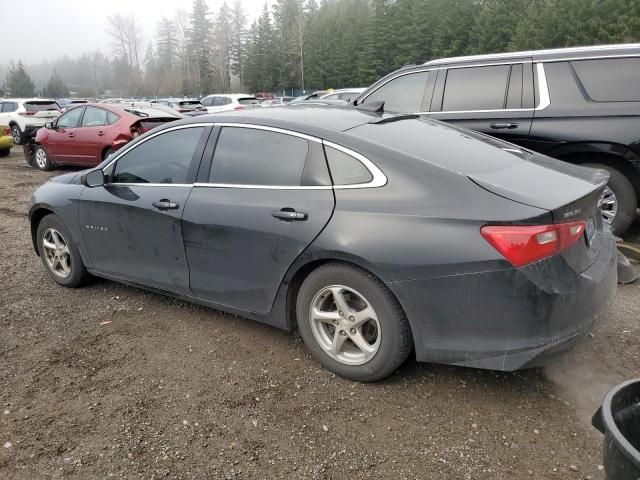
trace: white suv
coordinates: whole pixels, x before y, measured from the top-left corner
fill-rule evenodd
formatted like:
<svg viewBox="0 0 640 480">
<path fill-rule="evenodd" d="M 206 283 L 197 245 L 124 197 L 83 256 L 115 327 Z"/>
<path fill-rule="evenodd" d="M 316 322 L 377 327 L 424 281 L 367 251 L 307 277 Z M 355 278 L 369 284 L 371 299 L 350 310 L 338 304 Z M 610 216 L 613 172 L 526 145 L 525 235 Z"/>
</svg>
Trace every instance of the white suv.
<svg viewBox="0 0 640 480">
<path fill-rule="evenodd" d="M 13 140 L 16 145 L 26 143 L 32 132 L 37 129 L 44 126 L 48 122 L 52 121 L 61 114 L 59 105 L 54 100 L 33 98 L 35 99 L 0 99 L 0 124 L 7 125 L 11 128 Z"/>
<path fill-rule="evenodd" d="M 260 107 L 260 102 L 256 97 L 246 94 L 214 94 L 206 97 L 201 100 L 201 104 L 206 108 L 208 113 L 216 113 L 226 111 L 241 110 Z"/>
</svg>

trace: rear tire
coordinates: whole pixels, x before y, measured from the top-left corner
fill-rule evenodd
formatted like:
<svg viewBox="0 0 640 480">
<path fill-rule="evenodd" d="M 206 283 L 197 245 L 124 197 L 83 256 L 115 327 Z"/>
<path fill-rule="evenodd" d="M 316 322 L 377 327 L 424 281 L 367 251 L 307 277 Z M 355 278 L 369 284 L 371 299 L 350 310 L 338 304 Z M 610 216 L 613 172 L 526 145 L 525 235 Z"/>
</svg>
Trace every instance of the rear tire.
<svg viewBox="0 0 640 480">
<path fill-rule="evenodd" d="M 12 135 L 14 144 L 17 145 L 22 145 L 24 141 L 24 135 L 22 131 L 19 126 L 14 124 L 11 128 Z"/>
<path fill-rule="evenodd" d="M 603 212 L 603 219 L 611 225 L 612 230 L 615 235 L 619 236 L 623 235 L 635 220 L 638 203 L 637 195 L 634 187 L 630 180 L 622 173 L 618 170 L 606 164 L 592 163 L 587 163 L 582 166 L 602 169 L 608 171 L 610 175 L 609 181 L 607 185 L 614 195 L 608 195 L 602 208 Z M 615 216 L 611 217 L 612 213 L 612 208 L 616 208 Z"/>
<path fill-rule="evenodd" d="M 10 149 L 0 149 L 0 158 L 3 157 L 7 157 L 10 153 Z"/>
<path fill-rule="evenodd" d="M 39 169 L 43 171 L 49 171 L 54 169 L 54 165 L 51 161 L 50 157 L 46 149 L 41 145 L 37 145 L 33 157 L 32 165 Z"/>
<path fill-rule="evenodd" d="M 90 277 L 83 263 L 77 247 L 69 232 L 56 215 L 51 214 L 44 217 L 39 223 L 37 231 L 37 245 L 41 260 L 50 277 L 59 285 L 70 288 L 76 288 L 85 284 Z"/>
<path fill-rule="evenodd" d="M 317 268 L 305 279 L 298 293 L 296 307 L 298 327 L 305 343 L 314 357 L 329 370 L 341 376 L 355 381 L 370 382 L 380 380 L 395 371 L 406 359 L 412 350 L 413 342 L 408 320 L 394 296 L 380 280 L 365 270 L 344 263 L 330 263 Z"/>
</svg>

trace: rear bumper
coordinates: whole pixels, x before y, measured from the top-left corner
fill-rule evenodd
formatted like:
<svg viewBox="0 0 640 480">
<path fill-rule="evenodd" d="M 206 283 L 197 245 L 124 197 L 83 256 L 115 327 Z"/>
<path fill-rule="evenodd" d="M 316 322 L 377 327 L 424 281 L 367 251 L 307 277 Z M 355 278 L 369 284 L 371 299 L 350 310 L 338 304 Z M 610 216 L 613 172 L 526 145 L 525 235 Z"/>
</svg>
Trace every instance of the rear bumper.
<svg viewBox="0 0 640 480">
<path fill-rule="evenodd" d="M 559 255 L 533 265 L 518 269 L 510 268 L 442 277 L 388 283 L 406 312 L 412 328 L 417 358 L 421 361 L 508 371 L 540 365 L 547 359 L 571 347 L 577 339 L 589 332 L 595 323 L 606 311 L 615 294 L 617 279 L 615 242 L 611 232 L 604 232 L 602 246 L 597 257 L 590 267 L 580 274 L 572 270 Z"/>
</svg>

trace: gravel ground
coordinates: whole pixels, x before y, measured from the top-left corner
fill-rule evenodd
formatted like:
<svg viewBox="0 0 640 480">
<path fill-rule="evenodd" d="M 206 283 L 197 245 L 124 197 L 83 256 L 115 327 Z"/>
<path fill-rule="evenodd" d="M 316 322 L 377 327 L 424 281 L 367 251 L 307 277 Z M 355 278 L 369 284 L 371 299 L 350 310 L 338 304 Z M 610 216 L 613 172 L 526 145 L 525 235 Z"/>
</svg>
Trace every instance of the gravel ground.
<svg viewBox="0 0 640 480">
<path fill-rule="evenodd" d="M 246 320 L 107 281 L 99 281 L 81 290 L 59 288 L 48 278 L 31 245 L 26 213 L 31 192 L 51 175 L 29 168 L 16 148 L 9 158 L 0 159 L 0 262 L 0 479 L 76 478 L 176 478 L 263 479 L 267 478 L 514 479 L 603 479 L 601 455 L 602 436 L 590 426 L 590 418 L 607 390 L 622 380 L 640 376 L 640 284 L 621 286 L 611 311 L 597 329 L 572 352 L 546 369 L 499 373 L 409 362 L 387 380 L 376 384 L 358 384 L 341 379 L 321 368 L 307 353 L 299 337 Z"/>
</svg>

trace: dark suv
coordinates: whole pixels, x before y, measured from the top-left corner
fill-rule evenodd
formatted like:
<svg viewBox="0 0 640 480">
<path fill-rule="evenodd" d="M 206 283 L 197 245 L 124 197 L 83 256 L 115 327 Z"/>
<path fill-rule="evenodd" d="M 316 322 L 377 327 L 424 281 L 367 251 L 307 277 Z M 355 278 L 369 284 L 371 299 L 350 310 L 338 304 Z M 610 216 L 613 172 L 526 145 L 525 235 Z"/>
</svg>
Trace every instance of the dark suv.
<svg viewBox="0 0 640 480">
<path fill-rule="evenodd" d="M 568 162 L 601 168 L 610 171 L 610 180 L 602 201 L 602 216 L 620 236 L 634 221 L 640 195 L 640 44 L 629 44 L 484 55 L 434 60 L 419 66 L 405 67 L 386 76 L 369 87 L 356 101 L 356 105 L 383 100 L 385 112 L 418 113 L 482 132 Z"/>
</svg>

